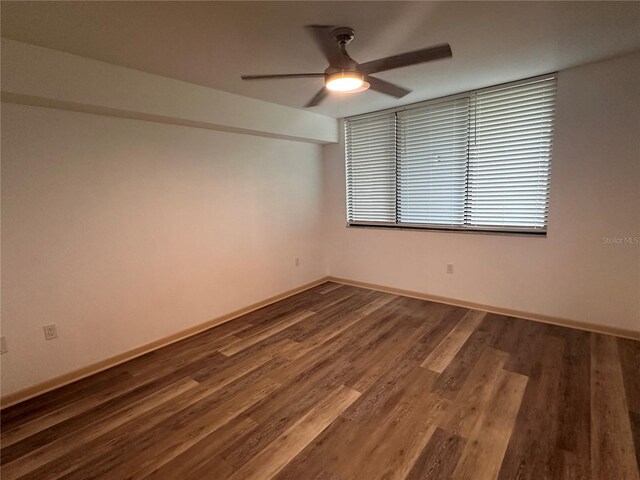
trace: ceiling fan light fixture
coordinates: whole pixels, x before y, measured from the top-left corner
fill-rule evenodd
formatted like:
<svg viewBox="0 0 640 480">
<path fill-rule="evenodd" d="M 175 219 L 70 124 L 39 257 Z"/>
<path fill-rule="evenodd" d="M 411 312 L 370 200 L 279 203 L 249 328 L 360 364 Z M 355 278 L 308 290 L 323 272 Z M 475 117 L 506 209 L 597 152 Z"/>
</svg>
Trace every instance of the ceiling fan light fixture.
<svg viewBox="0 0 640 480">
<path fill-rule="evenodd" d="M 363 75 L 356 72 L 337 72 L 327 76 L 325 86 L 330 90 L 340 92 L 348 92 L 353 93 L 365 90 L 369 87 L 369 83 L 364 81 Z"/>
</svg>

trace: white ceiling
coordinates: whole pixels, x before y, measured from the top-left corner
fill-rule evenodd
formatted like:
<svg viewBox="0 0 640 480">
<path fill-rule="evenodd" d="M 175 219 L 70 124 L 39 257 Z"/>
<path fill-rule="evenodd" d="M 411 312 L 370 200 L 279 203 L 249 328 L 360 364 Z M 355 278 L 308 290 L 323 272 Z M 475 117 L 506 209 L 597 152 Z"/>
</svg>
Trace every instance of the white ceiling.
<svg viewBox="0 0 640 480">
<path fill-rule="evenodd" d="M 252 82 L 240 81 L 240 74 L 322 72 L 327 64 L 303 27 L 309 24 L 326 24 L 353 27 L 357 37 L 349 47 L 350 56 L 361 62 L 446 42 L 452 46 L 453 58 L 381 73 L 380 77 L 412 89 L 412 93 L 399 100 L 371 91 L 355 94 L 334 95 L 312 111 L 336 117 L 346 116 L 395 106 L 544 73 L 623 54 L 640 49 L 640 2 L 225 2 L 16 2 L 2 1 L 1 34 L 5 37 L 272 102 L 299 108 L 322 86 L 322 79 L 295 79 Z"/>
</svg>

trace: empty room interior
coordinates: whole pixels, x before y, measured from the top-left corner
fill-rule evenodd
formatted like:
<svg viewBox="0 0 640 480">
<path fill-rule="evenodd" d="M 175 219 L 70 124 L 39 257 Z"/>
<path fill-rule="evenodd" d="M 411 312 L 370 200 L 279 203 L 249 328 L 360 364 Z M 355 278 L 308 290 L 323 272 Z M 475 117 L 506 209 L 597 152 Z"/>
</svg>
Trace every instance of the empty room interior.
<svg viewBox="0 0 640 480">
<path fill-rule="evenodd" d="M 1 236 L 0 477 L 4 480 L 66 479 L 291 480 L 640 480 L 640 2 L 240 1 L 1 1 Z"/>
</svg>

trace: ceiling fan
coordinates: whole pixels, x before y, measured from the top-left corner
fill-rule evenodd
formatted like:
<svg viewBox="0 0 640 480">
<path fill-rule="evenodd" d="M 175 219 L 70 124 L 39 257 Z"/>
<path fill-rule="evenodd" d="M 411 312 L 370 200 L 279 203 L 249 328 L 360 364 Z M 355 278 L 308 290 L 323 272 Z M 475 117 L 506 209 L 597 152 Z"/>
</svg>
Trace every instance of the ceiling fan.
<svg viewBox="0 0 640 480">
<path fill-rule="evenodd" d="M 348 27 L 337 27 L 321 25 L 311 25 L 307 27 L 311 32 L 316 42 L 329 62 L 328 68 L 322 73 L 306 73 L 263 75 L 242 75 L 242 80 L 254 80 L 296 78 L 324 77 L 325 86 L 306 104 L 304 108 L 316 106 L 332 91 L 355 93 L 363 91 L 368 88 L 400 99 L 412 91 L 373 76 L 371 74 L 439 59 L 452 57 L 451 49 L 448 43 L 392 56 L 360 64 L 352 59 L 346 51 L 346 47 L 354 38 L 354 30 Z"/>
</svg>

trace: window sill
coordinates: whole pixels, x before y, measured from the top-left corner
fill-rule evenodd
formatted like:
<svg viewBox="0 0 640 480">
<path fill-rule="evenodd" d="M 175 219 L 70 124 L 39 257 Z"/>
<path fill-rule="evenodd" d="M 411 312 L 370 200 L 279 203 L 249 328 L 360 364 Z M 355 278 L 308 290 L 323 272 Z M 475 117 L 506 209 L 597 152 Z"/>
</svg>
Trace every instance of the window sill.
<svg viewBox="0 0 640 480">
<path fill-rule="evenodd" d="M 469 234 L 500 235 L 526 237 L 539 237 L 544 238 L 548 235 L 546 231 L 512 230 L 471 229 L 466 229 L 442 227 L 424 226 L 426 227 L 375 224 L 351 224 L 347 223 L 345 227 L 350 228 L 360 229 L 391 230 L 425 231 L 429 232 L 446 233 Z"/>
</svg>

